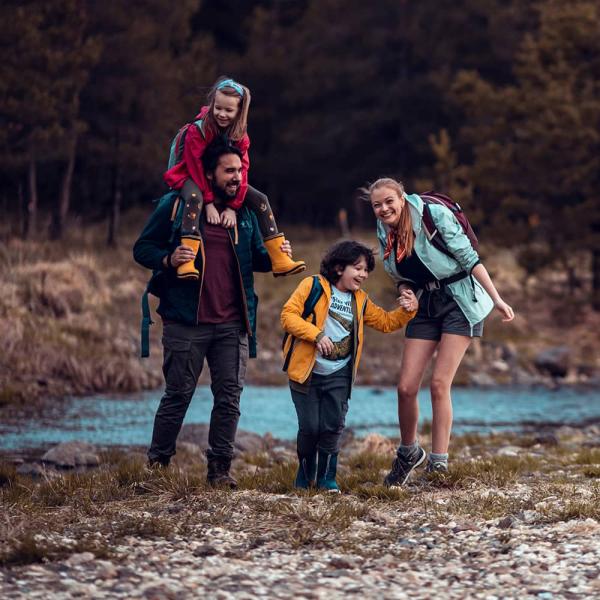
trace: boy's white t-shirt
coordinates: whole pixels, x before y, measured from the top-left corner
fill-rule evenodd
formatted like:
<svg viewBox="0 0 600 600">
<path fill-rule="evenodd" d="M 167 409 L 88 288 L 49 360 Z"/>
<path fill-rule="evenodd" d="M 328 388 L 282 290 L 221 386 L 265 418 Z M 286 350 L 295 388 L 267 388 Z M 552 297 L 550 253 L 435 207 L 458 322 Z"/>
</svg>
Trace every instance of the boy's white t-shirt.
<svg viewBox="0 0 600 600">
<path fill-rule="evenodd" d="M 317 358 L 312 372 L 319 375 L 329 375 L 339 370 L 350 362 L 352 355 L 353 325 L 352 302 L 352 292 L 341 292 L 336 286 L 331 285 L 332 297 L 324 327 L 324 334 L 330 338 L 334 344 L 334 350 L 331 355 L 326 357 L 317 352 Z"/>
</svg>

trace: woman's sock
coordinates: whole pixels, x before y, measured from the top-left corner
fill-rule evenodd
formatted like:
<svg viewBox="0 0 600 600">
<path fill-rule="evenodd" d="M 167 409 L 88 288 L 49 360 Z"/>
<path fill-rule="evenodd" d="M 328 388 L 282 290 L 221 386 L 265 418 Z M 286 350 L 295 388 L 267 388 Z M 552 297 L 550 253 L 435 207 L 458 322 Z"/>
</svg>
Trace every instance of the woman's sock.
<svg viewBox="0 0 600 600">
<path fill-rule="evenodd" d="M 418 440 L 416 440 L 411 444 L 406 445 L 402 444 L 398 447 L 398 454 L 399 454 L 406 458 L 411 458 L 418 451 L 419 447 Z"/>
<path fill-rule="evenodd" d="M 429 455 L 429 462 L 433 464 L 439 463 L 443 463 L 447 468 L 448 462 L 448 453 L 435 453 L 431 452 Z"/>
</svg>

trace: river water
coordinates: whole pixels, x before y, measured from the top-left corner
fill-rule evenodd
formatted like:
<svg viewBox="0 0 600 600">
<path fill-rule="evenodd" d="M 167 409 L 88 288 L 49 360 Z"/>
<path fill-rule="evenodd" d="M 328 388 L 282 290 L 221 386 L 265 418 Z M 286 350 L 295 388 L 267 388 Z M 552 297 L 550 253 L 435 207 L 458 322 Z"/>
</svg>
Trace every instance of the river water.
<svg viewBox="0 0 600 600">
<path fill-rule="evenodd" d="M 78 439 L 101 445 L 146 445 L 150 440 L 154 415 L 161 396 L 160 390 L 121 397 L 99 396 L 67 399 L 54 411 L 19 423 L 0 424 L 0 449 L 13 450 L 44 447 L 63 441 Z M 600 419 L 600 391 L 564 388 L 553 391 L 541 388 L 525 389 L 504 388 L 488 389 L 457 388 L 453 391 L 454 433 L 474 432 L 483 433 L 510 429 L 515 430 L 553 424 L 581 424 Z M 288 389 L 284 387 L 247 386 L 242 394 L 240 428 L 262 434 L 269 432 L 278 438 L 293 439 L 296 433 L 296 417 Z M 398 436 L 396 420 L 396 396 L 394 388 L 355 387 L 346 423 L 360 436 L 372 432 L 393 436 Z M 208 387 L 202 386 L 197 389 L 186 417 L 185 423 L 200 423 L 209 421 L 213 398 Z M 428 390 L 423 390 L 419 397 L 422 421 L 431 419 L 431 408 Z"/>
</svg>

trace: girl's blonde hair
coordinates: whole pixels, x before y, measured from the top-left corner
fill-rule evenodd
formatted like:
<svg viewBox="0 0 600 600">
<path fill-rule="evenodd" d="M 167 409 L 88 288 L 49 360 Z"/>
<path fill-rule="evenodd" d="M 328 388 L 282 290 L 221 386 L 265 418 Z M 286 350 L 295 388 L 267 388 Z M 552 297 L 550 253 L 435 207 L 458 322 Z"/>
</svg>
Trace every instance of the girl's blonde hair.
<svg viewBox="0 0 600 600">
<path fill-rule="evenodd" d="M 239 98 L 238 112 L 232 124 L 228 129 L 227 134 L 227 138 L 235 142 L 241 140 L 247 132 L 247 124 L 249 107 L 251 99 L 251 95 L 249 89 L 228 77 L 222 75 L 212 87 L 207 96 L 209 106 L 209 110 L 206 119 L 206 125 L 214 135 L 218 135 L 220 131 L 219 127 L 215 120 L 213 112 L 214 108 L 215 99 L 217 91 L 222 93 L 227 96 Z M 226 82 L 231 82 L 231 85 L 227 85 Z"/>
<path fill-rule="evenodd" d="M 414 234 L 412 226 L 412 221 L 410 211 L 404 198 L 405 192 L 402 182 L 396 180 L 391 178 L 381 178 L 362 189 L 366 200 L 370 201 L 373 191 L 380 188 L 386 187 L 395 191 L 401 199 L 404 199 L 404 205 L 400 215 L 400 219 L 397 227 L 396 232 L 401 244 L 406 250 L 406 257 L 412 254 L 414 246 Z"/>
</svg>

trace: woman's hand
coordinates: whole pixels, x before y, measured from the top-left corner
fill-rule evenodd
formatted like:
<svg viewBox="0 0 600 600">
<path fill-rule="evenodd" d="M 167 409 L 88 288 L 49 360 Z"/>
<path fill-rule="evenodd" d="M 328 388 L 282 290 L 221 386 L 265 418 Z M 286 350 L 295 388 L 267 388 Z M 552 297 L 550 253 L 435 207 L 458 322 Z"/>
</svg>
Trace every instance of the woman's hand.
<svg viewBox="0 0 600 600">
<path fill-rule="evenodd" d="M 284 239 L 284 240 L 280 247 L 281 251 L 286 254 L 291 258 L 292 258 L 292 248 L 290 242 L 286 239 Z"/>
<path fill-rule="evenodd" d="M 316 344 L 317 350 L 324 356 L 328 356 L 333 352 L 334 348 L 334 344 L 328 336 L 323 336 Z"/>
<path fill-rule="evenodd" d="M 209 224 L 215 225 L 219 225 L 221 221 L 220 220 L 220 216 L 218 211 L 212 202 L 208 204 L 205 204 L 206 219 Z"/>
<path fill-rule="evenodd" d="M 416 311 L 418 308 L 418 301 L 413 291 L 409 289 L 404 289 L 401 293 L 397 300 L 400 306 L 408 312 Z"/>
<path fill-rule="evenodd" d="M 190 247 L 183 245 L 179 245 L 173 252 L 170 257 L 170 261 L 171 265 L 175 268 L 190 261 L 195 259 L 196 254 Z"/>
<path fill-rule="evenodd" d="M 228 207 L 221 213 L 221 223 L 223 227 L 228 228 L 234 228 L 237 222 L 237 217 L 236 212 L 232 209 Z"/>
<path fill-rule="evenodd" d="M 495 304 L 495 307 L 503 316 L 502 322 L 511 322 L 514 318 L 514 312 L 511 306 L 509 305 L 500 298 Z"/>
</svg>

